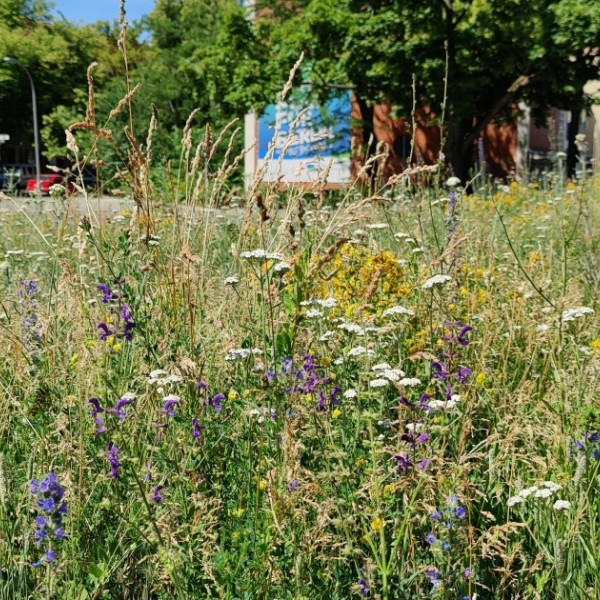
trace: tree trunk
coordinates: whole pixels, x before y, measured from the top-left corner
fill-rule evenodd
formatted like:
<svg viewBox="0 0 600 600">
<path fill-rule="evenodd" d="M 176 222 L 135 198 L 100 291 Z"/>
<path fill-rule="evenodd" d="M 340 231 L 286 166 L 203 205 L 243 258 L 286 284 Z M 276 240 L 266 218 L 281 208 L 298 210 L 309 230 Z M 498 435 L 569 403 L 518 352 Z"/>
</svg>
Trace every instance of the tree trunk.
<svg viewBox="0 0 600 600">
<path fill-rule="evenodd" d="M 449 124 L 448 129 L 448 139 L 446 145 L 446 155 L 447 163 L 451 166 L 452 174 L 460 179 L 464 182 L 468 179 L 469 171 L 473 163 L 473 128 L 470 122 L 465 119 L 452 119 Z"/>
<path fill-rule="evenodd" d="M 578 152 L 575 141 L 577 133 L 578 135 L 581 121 L 581 114 L 583 107 L 583 103 L 582 99 L 579 95 L 574 97 L 570 107 L 571 117 L 567 130 L 567 138 L 568 144 L 566 164 L 567 176 L 571 178 L 575 175 L 578 159 Z"/>
<path fill-rule="evenodd" d="M 364 162 L 366 163 L 376 152 L 377 144 L 377 140 L 374 133 L 373 121 L 374 115 L 374 105 L 366 103 L 365 99 L 355 93 L 356 101 L 360 109 L 361 117 L 360 126 L 362 138 L 362 146 L 364 149 Z M 369 182 L 375 179 L 377 172 L 377 161 L 374 161 L 366 170 L 367 179 Z"/>
</svg>

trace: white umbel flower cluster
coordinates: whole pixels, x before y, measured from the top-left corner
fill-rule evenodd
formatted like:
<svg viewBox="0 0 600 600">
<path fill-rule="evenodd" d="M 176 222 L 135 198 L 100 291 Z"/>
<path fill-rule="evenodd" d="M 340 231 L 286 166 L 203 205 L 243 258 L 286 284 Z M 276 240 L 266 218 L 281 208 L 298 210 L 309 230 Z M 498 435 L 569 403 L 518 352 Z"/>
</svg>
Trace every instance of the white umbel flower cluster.
<svg viewBox="0 0 600 600">
<path fill-rule="evenodd" d="M 282 254 L 275 252 L 268 252 L 263 249 L 258 249 L 250 251 L 245 251 L 240 253 L 239 257 L 244 259 L 258 261 L 262 261 L 273 260 L 282 261 L 284 257 Z"/>
<path fill-rule="evenodd" d="M 586 315 L 590 314 L 594 314 L 594 309 L 587 307 L 578 307 L 570 309 L 564 310 L 562 314 L 562 318 L 563 322 L 572 321 L 581 318 Z"/>
<path fill-rule="evenodd" d="M 257 348 L 244 348 L 240 349 L 233 349 L 228 351 L 225 356 L 225 361 L 233 361 L 246 359 L 252 355 L 262 355 L 263 353 L 261 349 Z"/>
<path fill-rule="evenodd" d="M 385 318 L 389 316 L 400 315 L 414 316 L 414 310 L 410 309 L 397 305 L 389 308 L 384 311 L 381 316 Z"/>
<path fill-rule="evenodd" d="M 437 285 L 443 285 L 451 281 L 452 281 L 452 277 L 448 275 L 442 274 L 437 274 L 427 280 L 422 286 L 423 289 L 430 289 Z"/>
</svg>

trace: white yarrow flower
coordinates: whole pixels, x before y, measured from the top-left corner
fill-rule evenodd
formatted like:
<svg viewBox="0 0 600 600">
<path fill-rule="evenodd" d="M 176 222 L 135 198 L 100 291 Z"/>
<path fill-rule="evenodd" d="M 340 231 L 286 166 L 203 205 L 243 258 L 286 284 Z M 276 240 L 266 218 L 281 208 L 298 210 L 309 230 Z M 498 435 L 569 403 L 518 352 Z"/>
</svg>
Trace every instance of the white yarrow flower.
<svg viewBox="0 0 600 600">
<path fill-rule="evenodd" d="M 355 357 L 363 355 L 367 353 L 367 349 L 363 346 L 357 346 L 349 350 L 348 355 L 350 357 Z"/>
<path fill-rule="evenodd" d="M 438 274 L 428 279 L 422 286 L 423 289 L 430 289 L 436 285 L 443 285 L 448 282 L 452 281 L 452 277 L 448 275 Z"/>
<path fill-rule="evenodd" d="M 385 369 L 377 371 L 378 376 L 389 380 L 394 382 L 398 382 L 405 374 L 403 370 L 397 369 Z"/>
<path fill-rule="evenodd" d="M 398 305 L 399 306 L 394 306 L 387 309 L 382 313 L 382 319 L 388 316 L 397 315 L 403 315 L 414 316 L 415 312 L 411 309 L 406 308 Z"/>
<path fill-rule="evenodd" d="M 538 487 L 536 486 L 532 486 L 532 487 L 522 490 L 518 495 L 524 499 L 525 499 L 532 494 L 538 491 Z"/>
<path fill-rule="evenodd" d="M 234 361 L 247 358 L 251 355 L 260 355 L 263 353 L 261 349 L 255 348 L 250 349 L 246 348 L 239 349 L 233 349 L 228 351 L 225 356 L 225 361 Z"/>
<path fill-rule="evenodd" d="M 224 279 L 224 283 L 225 285 L 234 286 L 238 284 L 239 282 L 239 278 L 234 276 L 230 276 Z"/>
<path fill-rule="evenodd" d="M 554 503 L 553 508 L 558 511 L 563 510 L 568 510 L 571 508 L 571 504 L 569 501 L 563 500 L 558 500 Z"/>
<path fill-rule="evenodd" d="M 576 308 L 568 309 L 562 312 L 562 321 L 573 321 L 584 316 L 588 314 L 594 314 L 594 309 L 587 307 L 578 307 Z"/>
<path fill-rule="evenodd" d="M 543 489 L 539 489 L 535 492 L 534 496 L 537 498 L 546 498 L 550 497 L 553 493 L 552 489 L 544 488 Z"/>
<path fill-rule="evenodd" d="M 284 273 L 290 270 L 292 266 L 288 263 L 283 261 L 275 264 L 273 268 L 276 273 Z"/>
<path fill-rule="evenodd" d="M 539 484 L 539 486 L 551 490 L 551 492 L 555 492 L 559 491 L 562 487 L 562 486 L 552 481 L 544 481 Z"/>
<path fill-rule="evenodd" d="M 358 394 L 357 393 L 355 389 L 350 388 L 343 393 L 344 398 L 349 399 L 356 398 Z"/>
<path fill-rule="evenodd" d="M 422 383 L 420 379 L 416 378 L 403 378 L 398 381 L 398 384 L 407 387 L 415 387 L 421 384 Z"/>
<path fill-rule="evenodd" d="M 386 387 L 389 383 L 390 382 L 386 379 L 381 378 L 377 378 L 375 379 L 370 381 L 369 386 L 372 388 L 381 388 Z"/>
<path fill-rule="evenodd" d="M 273 260 L 282 261 L 284 257 L 282 254 L 275 252 L 268 252 L 263 249 L 257 249 L 250 251 L 245 251 L 240 253 L 239 257 L 244 259 L 251 260 L 261 260 L 259 261 Z"/>
<path fill-rule="evenodd" d="M 371 224 L 367 224 L 366 227 L 367 229 L 376 230 L 385 229 L 389 227 L 390 226 L 386 223 L 375 223 Z"/>
<path fill-rule="evenodd" d="M 511 507 L 524 501 L 523 497 L 519 495 L 512 497 L 508 499 L 507 504 L 508 507 Z"/>
</svg>

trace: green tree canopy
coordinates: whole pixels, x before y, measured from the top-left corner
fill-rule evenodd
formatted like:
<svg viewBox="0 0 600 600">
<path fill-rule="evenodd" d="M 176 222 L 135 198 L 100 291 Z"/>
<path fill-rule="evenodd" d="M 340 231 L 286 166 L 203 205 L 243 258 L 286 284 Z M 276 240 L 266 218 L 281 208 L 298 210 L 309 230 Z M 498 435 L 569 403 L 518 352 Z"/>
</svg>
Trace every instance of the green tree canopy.
<svg viewBox="0 0 600 600">
<path fill-rule="evenodd" d="M 464 178 L 471 163 L 473 144 L 479 133 L 490 121 L 514 117 L 514 104 L 521 100 L 530 101 L 538 118 L 546 114 L 550 106 L 572 109 L 574 98 L 582 99 L 585 81 L 598 77 L 597 50 L 600 46 L 600 5 L 583 0 L 382 0 L 369 1 L 343 0 L 333 3 L 327 0 L 266 0 L 258 3 L 260 18 L 270 22 L 269 48 L 279 62 L 286 63 L 303 51 L 311 67 L 310 81 L 316 93 L 323 97 L 345 87 L 353 89 L 366 121 L 371 117 L 373 105 L 382 100 L 390 101 L 399 115 L 409 117 L 412 110 L 412 78 L 416 78 L 417 106 L 427 106 L 444 121 L 447 140 L 445 151 L 455 173 Z"/>
</svg>

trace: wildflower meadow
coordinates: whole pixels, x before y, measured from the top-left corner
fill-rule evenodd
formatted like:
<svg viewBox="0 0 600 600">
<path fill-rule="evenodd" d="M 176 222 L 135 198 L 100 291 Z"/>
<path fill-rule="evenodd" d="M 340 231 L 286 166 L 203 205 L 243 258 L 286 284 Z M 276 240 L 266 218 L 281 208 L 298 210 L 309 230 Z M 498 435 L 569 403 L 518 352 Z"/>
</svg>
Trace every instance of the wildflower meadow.
<svg viewBox="0 0 600 600">
<path fill-rule="evenodd" d="M 355 184 L 343 190 L 327 191 L 324 176 L 304 189 L 261 184 L 260 173 L 244 190 L 232 177 L 244 156 L 232 153 L 233 127 L 218 135 L 189 121 L 168 180 L 153 142 L 154 122 L 140 143 L 132 134 L 117 173 L 132 201 L 121 213 L 97 214 L 98 198 L 85 196 L 87 210 L 56 191 L 46 212 L 2 194 L 2 206 L 17 204 L 19 209 L 2 212 L 1 262 L 0 599 L 228 599 L 571 599 L 600 598 L 600 395 L 599 254 L 600 186 L 591 173 L 567 182 L 558 168 L 538 181 L 476 181 L 469 189 L 445 174 L 441 165 L 395 176 L 380 185 Z M 75 166 L 85 160 L 77 135 L 110 138 L 90 117 L 67 135 Z"/>
</svg>

